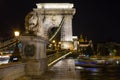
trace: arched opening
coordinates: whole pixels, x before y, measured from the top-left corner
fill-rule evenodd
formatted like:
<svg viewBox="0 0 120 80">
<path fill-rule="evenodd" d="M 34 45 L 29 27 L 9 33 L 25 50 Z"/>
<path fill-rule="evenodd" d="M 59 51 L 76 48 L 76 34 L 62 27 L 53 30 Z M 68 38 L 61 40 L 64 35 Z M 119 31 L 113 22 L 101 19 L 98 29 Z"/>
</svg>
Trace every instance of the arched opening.
<svg viewBox="0 0 120 80">
<path fill-rule="evenodd" d="M 48 31 L 48 39 L 50 39 L 56 32 L 58 28 L 59 27 L 51 27 Z M 61 36 L 61 32 L 59 31 L 55 37 L 52 39 L 59 41 Z"/>
<path fill-rule="evenodd" d="M 50 40 L 50 44 L 48 44 L 47 48 L 51 48 L 49 47 L 53 48 L 53 46 L 48 47 L 50 46 L 48 45 L 54 45 L 54 50 L 56 47 L 56 49 L 60 48 L 60 44 L 58 43 L 60 43 L 61 35 L 61 31 L 60 29 L 58 33 L 57 30 L 59 28 L 57 27 L 52 27 L 48 29 L 48 39 L 51 39 L 51 37 L 53 37 L 52 40 Z M 54 36 L 57 31 L 57 33 L 58 34 L 54 37 L 52 36 Z M 54 41 L 54 42 L 53 43 L 53 41 Z"/>
</svg>

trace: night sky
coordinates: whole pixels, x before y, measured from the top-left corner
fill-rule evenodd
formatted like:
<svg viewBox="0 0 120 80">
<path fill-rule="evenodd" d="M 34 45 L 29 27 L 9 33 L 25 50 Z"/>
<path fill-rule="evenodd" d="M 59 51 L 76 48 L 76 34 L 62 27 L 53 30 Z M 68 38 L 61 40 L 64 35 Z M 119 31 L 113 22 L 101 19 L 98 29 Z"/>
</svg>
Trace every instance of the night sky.
<svg viewBox="0 0 120 80">
<path fill-rule="evenodd" d="M 73 18 L 73 35 L 77 36 L 79 37 L 81 33 L 89 39 L 93 40 L 93 42 L 108 42 L 106 41 L 113 42 L 120 42 L 120 25 L 119 27 L 120 19 L 119 17 L 120 13 L 119 2 L 118 2 L 114 0 L 113 1 L 111 0 L 0 0 L 0 37 L 4 37 L 5 38 L 9 36 L 13 33 L 14 29 L 20 29 L 21 32 L 24 31 L 24 19 L 27 13 L 31 11 L 32 11 L 33 8 L 36 8 L 36 3 L 52 3 L 50 2 L 57 3 L 57 2 L 64 3 L 62 2 L 70 3 L 74 3 L 74 5 L 76 9 L 76 13 Z"/>
</svg>

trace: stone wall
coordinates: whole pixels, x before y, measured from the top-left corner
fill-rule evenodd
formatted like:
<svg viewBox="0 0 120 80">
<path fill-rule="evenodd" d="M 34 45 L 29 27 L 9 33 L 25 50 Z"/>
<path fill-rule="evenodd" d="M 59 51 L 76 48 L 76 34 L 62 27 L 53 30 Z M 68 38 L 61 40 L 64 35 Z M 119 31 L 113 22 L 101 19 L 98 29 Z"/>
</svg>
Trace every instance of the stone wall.
<svg viewBox="0 0 120 80">
<path fill-rule="evenodd" d="M 8 64 L 0 65 L 0 80 L 15 80 L 15 79 L 25 75 L 25 71 L 24 68 L 25 64 L 20 62 L 17 62 Z"/>
</svg>

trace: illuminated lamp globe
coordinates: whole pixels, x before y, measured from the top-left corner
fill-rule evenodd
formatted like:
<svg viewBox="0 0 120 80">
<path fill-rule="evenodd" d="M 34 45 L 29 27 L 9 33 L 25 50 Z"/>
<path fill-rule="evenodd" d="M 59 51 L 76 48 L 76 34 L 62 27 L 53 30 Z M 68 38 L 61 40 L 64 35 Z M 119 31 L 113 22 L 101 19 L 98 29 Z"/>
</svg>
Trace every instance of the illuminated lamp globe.
<svg viewBox="0 0 120 80">
<path fill-rule="evenodd" d="M 21 34 L 20 33 L 19 31 L 15 31 L 14 33 L 15 37 L 17 37 Z"/>
</svg>

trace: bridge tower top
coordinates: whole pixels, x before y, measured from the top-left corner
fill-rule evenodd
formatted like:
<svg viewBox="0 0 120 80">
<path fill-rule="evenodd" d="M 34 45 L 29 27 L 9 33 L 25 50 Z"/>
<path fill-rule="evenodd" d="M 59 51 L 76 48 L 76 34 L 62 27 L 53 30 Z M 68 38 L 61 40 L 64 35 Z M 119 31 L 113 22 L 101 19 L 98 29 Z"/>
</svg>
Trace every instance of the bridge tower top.
<svg viewBox="0 0 120 80">
<path fill-rule="evenodd" d="M 36 4 L 37 8 L 34 8 L 33 11 L 35 11 L 41 14 L 42 15 L 74 15 L 75 13 L 74 5 L 71 3 L 38 3 Z"/>
<path fill-rule="evenodd" d="M 37 6 L 37 8 L 42 9 L 40 8 L 51 9 L 66 9 L 73 8 L 73 4 L 69 3 L 40 3 L 36 4 Z"/>
</svg>

